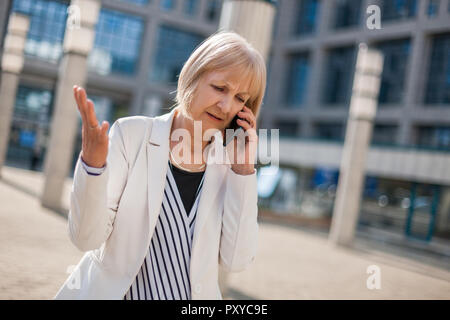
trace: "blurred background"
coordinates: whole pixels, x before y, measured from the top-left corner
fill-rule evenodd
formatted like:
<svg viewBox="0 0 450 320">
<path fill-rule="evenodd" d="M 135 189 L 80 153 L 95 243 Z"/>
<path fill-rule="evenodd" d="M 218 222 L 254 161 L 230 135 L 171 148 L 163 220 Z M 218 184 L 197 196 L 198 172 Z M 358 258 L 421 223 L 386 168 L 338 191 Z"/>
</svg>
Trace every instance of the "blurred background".
<svg viewBox="0 0 450 320">
<path fill-rule="evenodd" d="M 273 167 L 261 166 L 258 171 L 259 215 L 261 224 L 259 261 L 249 272 L 228 276 L 229 299 L 374 298 L 450 298 L 450 0 L 279 0 L 263 2 L 273 10 L 273 19 L 252 17 L 258 24 L 249 27 L 257 32 L 266 23 L 270 23 L 270 33 L 266 53 L 268 72 L 267 90 L 259 120 L 259 128 L 280 129 L 280 168 L 273 174 L 267 174 Z M 15 13 L 26 15 L 30 21 L 23 48 L 23 66 L 14 72 L 16 82 L 7 76 L 12 72 L 2 68 L 3 94 L 12 95 L 10 116 L 5 116 L 8 134 L 0 183 L 0 239 L 0 298 L 51 298 L 68 275 L 65 266 L 77 263 L 81 255 L 71 244 L 66 233 L 68 196 L 74 169 L 81 147 L 81 118 L 77 115 L 76 137 L 65 151 L 70 161 L 59 208 L 39 205 L 39 197 L 45 185 L 45 160 L 52 134 L 52 121 L 56 121 L 55 104 L 58 88 L 63 85 L 64 44 L 70 1 L 56 0 L 1 0 L 0 5 L 0 29 L 2 52 L 5 47 L 9 18 Z M 99 121 L 107 120 L 112 124 L 117 118 L 134 115 L 155 116 L 168 112 L 173 103 L 177 77 L 184 63 L 196 46 L 219 28 L 226 0 L 101 0 L 99 11 L 91 25 L 94 37 L 86 57 L 85 87 L 90 98 L 94 101 Z M 368 150 L 354 239 L 351 248 L 329 247 L 327 241 L 332 221 L 359 43 L 364 43 L 382 53 L 384 58 L 377 109 Z M 379 265 L 390 281 L 378 291 L 366 288 L 366 267 L 372 264 Z M 381 29 L 368 29 L 367 9 L 371 4 L 380 7 Z M 14 85 L 14 90 L 5 89 L 5 79 Z M 28 268 L 24 265 L 23 255 L 29 256 Z M 54 136 L 65 136 L 65 130 L 59 130 Z M 336 277 L 337 267 L 343 278 Z"/>
</svg>

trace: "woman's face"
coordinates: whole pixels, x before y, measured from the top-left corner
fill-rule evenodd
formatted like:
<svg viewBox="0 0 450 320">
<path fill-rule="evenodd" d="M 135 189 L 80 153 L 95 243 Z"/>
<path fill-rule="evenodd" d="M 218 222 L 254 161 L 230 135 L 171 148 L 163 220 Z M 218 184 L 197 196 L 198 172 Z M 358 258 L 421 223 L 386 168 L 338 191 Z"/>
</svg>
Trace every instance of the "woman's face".
<svg viewBox="0 0 450 320">
<path fill-rule="evenodd" d="M 250 96 L 248 92 L 248 81 L 242 81 L 239 74 L 235 69 L 230 71 L 212 71 L 205 74 L 199 81 L 198 87 L 191 104 L 191 115 L 194 120 L 202 121 L 202 127 L 203 131 L 213 128 L 223 131 L 230 123 L 234 117 L 244 106 Z"/>
</svg>

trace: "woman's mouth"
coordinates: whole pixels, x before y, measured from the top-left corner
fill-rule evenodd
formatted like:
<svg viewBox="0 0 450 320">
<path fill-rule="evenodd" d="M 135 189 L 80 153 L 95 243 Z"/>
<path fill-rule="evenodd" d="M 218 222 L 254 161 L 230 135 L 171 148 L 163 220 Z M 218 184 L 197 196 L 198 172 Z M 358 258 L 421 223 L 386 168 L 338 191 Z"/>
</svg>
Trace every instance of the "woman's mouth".
<svg viewBox="0 0 450 320">
<path fill-rule="evenodd" d="M 223 120 L 207 112 L 206 112 L 209 117 L 214 120 L 219 122 L 223 121 Z"/>
</svg>

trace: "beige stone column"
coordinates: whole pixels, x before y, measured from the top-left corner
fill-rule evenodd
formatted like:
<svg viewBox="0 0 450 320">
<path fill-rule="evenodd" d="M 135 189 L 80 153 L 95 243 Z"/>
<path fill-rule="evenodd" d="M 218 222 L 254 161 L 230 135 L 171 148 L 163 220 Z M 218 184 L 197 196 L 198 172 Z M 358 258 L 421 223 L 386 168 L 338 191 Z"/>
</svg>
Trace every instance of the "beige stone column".
<svg viewBox="0 0 450 320">
<path fill-rule="evenodd" d="M 219 25 L 219 30 L 228 30 L 233 31 L 239 34 L 252 44 L 254 48 L 258 50 L 266 61 L 268 56 L 272 40 L 272 31 L 276 9 L 274 1 L 258 0 L 224 0 Z M 219 272 L 219 283 L 223 297 L 228 295 L 227 281 L 228 273 L 220 267 Z"/>
<path fill-rule="evenodd" d="M 230 30 L 239 34 L 248 40 L 262 55 L 266 60 L 268 55 L 272 39 L 272 33 L 273 25 L 276 9 L 274 1 L 258 0 L 224 0 L 219 25 L 219 30 Z"/>
<path fill-rule="evenodd" d="M 49 144 L 44 163 L 45 182 L 41 198 L 42 206 L 57 210 L 61 209 L 61 199 L 64 183 L 70 169 L 76 136 L 78 128 L 78 112 L 73 95 L 73 88 L 75 84 L 85 87 L 87 72 L 87 57 L 93 46 L 95 35 L 95 26 L 97 22 L 100 6 L 100 0 L 72 0 L 69 9 L 63 47 L 63 56 L 59 66 L 57 89 L 56 87 L 54 111 L 52 119 Z"/>
<path fill-rule="evenodd" d="M 15 102 L 17 89 L 19 81 L 19 76 L 22 70 L 24 62 L 24 57 L 23 55 L 25 43 L 29 27 L 29 16 L 15 12 L 10 15 L 9 19 L 7 32 L 4 43 L 4 49 L 1 62 L 0 102 L 0 173 L 6 158 L 8 146 L 10 129 Z"/>
<path fill-rule="evenodd" d="M 362 190 L 364 186 L 364 181 L 366 162 L 366 156 L 370 143 L 373 125 L 373 120 L 375 116 L 380 85 L 380 77 L 383 66 L 383 57 L 380 52 L 367 48 L 366 44 L 361 44 L 359 48 L 353 85 L 353 91 L 350 105 L 350 109 L 341 161 L 339 178 L 329 238 L 331 244 L 348 245 L 352 244 L 358 219 Z"/>
</svg>

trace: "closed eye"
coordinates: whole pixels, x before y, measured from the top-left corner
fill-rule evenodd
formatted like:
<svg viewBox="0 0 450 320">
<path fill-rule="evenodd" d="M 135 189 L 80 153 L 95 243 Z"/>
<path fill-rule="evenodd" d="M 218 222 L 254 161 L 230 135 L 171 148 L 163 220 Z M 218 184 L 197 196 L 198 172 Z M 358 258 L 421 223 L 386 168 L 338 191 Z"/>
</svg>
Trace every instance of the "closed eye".
<svg viewBox="0 0 450 320">
<path fill-rule="evenodd" d="M 224 90 L 224 88 L 223 87 L 219 87 L 211 84 L 211 88 L 212 87 L 216 90 L 220 92 L 223 92 Z M 242 103 L 245 103 L 245 99 L 242 98 L 238 96 L 235 97 Z"/>
<path fill-rule="evenodd" d="M 211 85 L 213 88 L 221 92 L 225 89 L 224 88 L 218 87 L 214 85 Z"/>
</svg>

